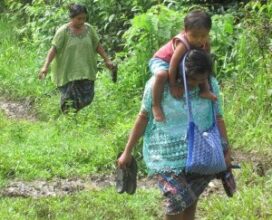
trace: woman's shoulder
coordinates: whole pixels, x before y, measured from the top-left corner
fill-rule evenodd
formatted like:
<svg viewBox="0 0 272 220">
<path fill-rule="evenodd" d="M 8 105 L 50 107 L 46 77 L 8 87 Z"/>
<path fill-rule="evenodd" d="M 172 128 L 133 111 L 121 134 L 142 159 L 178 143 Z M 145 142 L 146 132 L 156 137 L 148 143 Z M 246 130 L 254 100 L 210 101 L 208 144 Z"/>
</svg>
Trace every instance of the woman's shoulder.
<svg viewBox="0 0 272 220">
<path fill-rule="evenodd" d="M 65 24 L 64 24 L 57 28 L 56 34 L 57 33 L 62 33 L 66 31 L 67 31 L 68 27 L 69 24 L 67 23 Z"/>
</svg>

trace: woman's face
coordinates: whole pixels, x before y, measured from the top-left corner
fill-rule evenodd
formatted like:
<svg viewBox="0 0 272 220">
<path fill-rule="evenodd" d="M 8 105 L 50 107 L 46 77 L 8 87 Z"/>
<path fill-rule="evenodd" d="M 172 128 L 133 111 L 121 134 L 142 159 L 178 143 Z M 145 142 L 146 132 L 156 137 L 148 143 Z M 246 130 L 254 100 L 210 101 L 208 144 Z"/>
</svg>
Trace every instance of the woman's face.
<svg viewBox="0 0 272 220">
<path fill-rule="evenodd" d="M 187 77 L 187 83 L 190 88 L 194 88 L 205 82 L 208 78 L 208 73 L 204 73 L 206 74 L 195 74 L 188 76 Z"/>
<path fill-rule="evenodd" d="M 80 13 L 82 14 L 79 14 L 76 16 L 72 18 L 71 19 L 71 23 L 73 27 L 79 29 L 83 27 L 85 22 L 86 22 L 87 16 L 85 13 Z"/>
</svg>

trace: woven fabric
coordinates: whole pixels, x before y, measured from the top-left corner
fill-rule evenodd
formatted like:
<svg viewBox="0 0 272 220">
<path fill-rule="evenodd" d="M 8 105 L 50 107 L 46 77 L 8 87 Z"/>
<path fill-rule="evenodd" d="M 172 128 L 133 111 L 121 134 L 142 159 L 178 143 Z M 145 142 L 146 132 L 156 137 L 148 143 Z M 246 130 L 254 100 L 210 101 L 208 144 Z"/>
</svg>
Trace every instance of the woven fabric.
<svg viewBox="0 0 272 220">
<path fill-rule="evenodd" d="M 210 127 L 206 130 L 200 130 L 195 122 L 192 112 L 191 98 L 189 97 L 189 93 L 187 87 L 185 68 L 185 61 L 187 54 L 185 54 L 181 64 L 180 73 L 183 79 L 185 95 L 186 99 L 186 103 L 188 107 L 188 131 L 187 135 L 188 151 L 188 155 L 185 168 L 186 172 L 191 173 L 203 174 L 205 175 L 212 174 L 216 174 L 226 170 L 226 166 L 224 158 L 223 149 L 221 142 L 221 138 L 216 122 L 216 115 L 215 111 L 217 103 L 210 101 L 212 107 L 212 111 L 211 115 L 213 120 L 213 122 Z M 213 90 L 213 86 L 211 84 L 211 90 Z"/>
<path fill-rule="evenodd" d="M 185 101 L 185 97 L 178 99 L 173 98 L 170 92 L 168 84 L 165 84 L 162 102 L 162 108 L 166 118 L 165 122 L 158 122 L 154 119 L 152 111 L 152 91 L 154 80 L 154 75 L 146 85 L 144 95 L 143 97 L 141 110 L 147 112 L 148 116 L 148 123 L 145 130 L 143 151 L 144 159 L 150 175 L 155 173 L 170 172 L 179 173 L 183 171 L 185 166 L 187 155 L 187 144 L 186 140 L 188 121 L 187 110 L 187 106 Z M 190 91 L 189 94 L 191 100 L 193 115 L 196 123 L 201 131 L 204 131 L 211 127 L 213 122 L 212 113 L 212 106 L 210 101 L 199 97 L 199 88 Z M 213 87 L 214 92 L 219 99 L 219 108 L 216 112 L 217 114 L 222 115 L 221 100 L 219 92 L 219 86 L 215 78 L 213 78 L 211 83 Z"/>
<path fill-rule="evenodd" d="M 158 185 L 164 197 L 165 213 L 168 215 L 175 215 L 180 213 L 197 201 L 202 192 L 204 191 L 208 184 L 214 177 L 213 175 L 204 176 L 202 175 L 190 175 L 183 173 L 176 175 L 171 173 L 169 174 L 162 174 L 156 175 L 158 181 Z"/>
<path fill-rule="evenodd" d="M 149 62 L 149 67 L 151 74 L 156 76 L 156 74 L 158 74 L 160 72 L 164 71 L 168 72 L 169 68 L 169 63 L 168 63 L 165 61 L 159 58 L 151 58 Z"/>
<path fill-rule="evenodd" d="M 188 135 L 188 155 L 186 163 L 186 172 L 193 173 L 204 174 L 206 175 L 219 173 L 226 170 L 226 165 L 224 160 L 223 149 L 221 144 L 221 140 L 219 132 L 216 124 L 213 124 L 211 128 L 202 133 L 192 121 L 189 126 Z"/>
<path fill-rule="evenodd" d="M 78 81 L 74 81 L 70 82 L 63 86 L 59 87 L 59 90 L 61 94 L 61 102 L 60 100 L 61 109 L 63 112 L 67 112 L 71 107 L 77 111 L 88 105 L 92 102 L 94 95 L 94 81 L 86 80 L 76 80 Z"/>
</svg>

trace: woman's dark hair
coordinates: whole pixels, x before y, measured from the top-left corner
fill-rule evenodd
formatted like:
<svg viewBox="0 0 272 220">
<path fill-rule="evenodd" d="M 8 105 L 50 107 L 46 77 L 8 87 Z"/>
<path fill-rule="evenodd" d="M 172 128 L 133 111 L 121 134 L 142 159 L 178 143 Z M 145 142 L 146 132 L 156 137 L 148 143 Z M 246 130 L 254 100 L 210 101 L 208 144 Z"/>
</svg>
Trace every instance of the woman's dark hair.
<svg viewBox="0 0 272 220">
<path fill-rule="evenodd" d="M 68 6 L 69 12 L 69 17 L 72 18 L 76 17 L 78 15 L 83 13 L 87 15 L 87 8 L 85 6 L 78 4 L 73 4 L 75 3 L 71 4 Z"/>
<path fill-rule="evenodd" d="M 193 10 L 195 11 L 191 11 L 184 19 L 184 24 L 185 30 L 198 29 L 204 28 L 208 30 L 210 30 L 212 26 L 212 22 L 211 18 L 206 12 L 198 10 Z"/>
<path fill-rule="evenodd" d="M 206 74 L 210 75 L 212 72 L 212 60 L 210 54 L 203 50 L 199 49 L 194 49 L 189 51 L 185 59 L 185 63 L 186 75 L 187 76 L 197 75 Z"/>
</svg>

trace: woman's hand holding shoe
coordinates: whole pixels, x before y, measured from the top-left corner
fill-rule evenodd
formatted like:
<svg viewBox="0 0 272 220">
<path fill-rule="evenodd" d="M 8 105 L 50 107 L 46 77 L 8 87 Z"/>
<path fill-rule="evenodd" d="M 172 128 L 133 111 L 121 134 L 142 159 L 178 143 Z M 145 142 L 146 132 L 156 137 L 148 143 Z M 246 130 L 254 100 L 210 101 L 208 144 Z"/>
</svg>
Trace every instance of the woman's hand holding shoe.
<svg viewBox="0 0 272 220">
<path fill-rule="evenodd" d="M 132 155 L 130 153 L 126 153 L 125 150 L 117 160 L 117 164 L 119 168 L 123 169 L 127 167 L 131 162 L 132 158 Z"/>
</svg>

